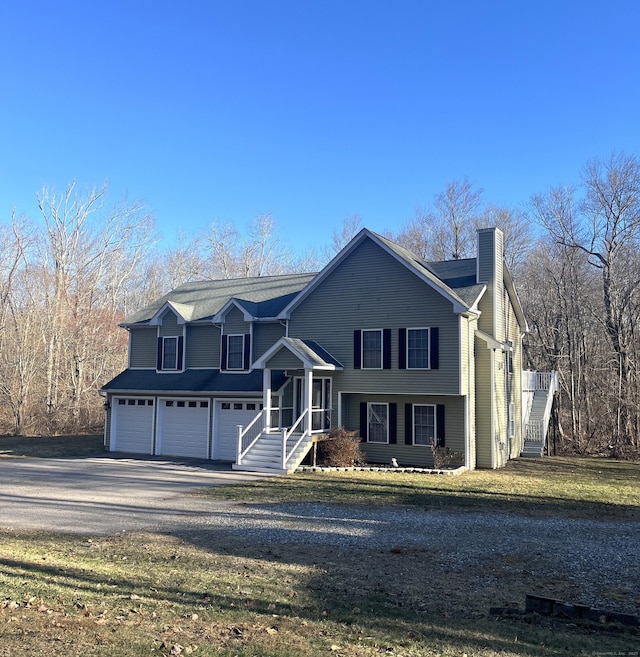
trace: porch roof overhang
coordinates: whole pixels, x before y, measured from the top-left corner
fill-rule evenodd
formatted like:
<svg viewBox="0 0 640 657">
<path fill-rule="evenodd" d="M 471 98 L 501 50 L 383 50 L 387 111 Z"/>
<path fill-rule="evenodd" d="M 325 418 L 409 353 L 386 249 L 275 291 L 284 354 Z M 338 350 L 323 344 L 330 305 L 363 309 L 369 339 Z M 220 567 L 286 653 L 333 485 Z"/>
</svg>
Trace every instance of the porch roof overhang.
<svg viewBox="0 0 640 657">
<path fill-rule="evenodd" d="M 321 370 L 343 370 L 343 365 L 327 351 L 316 342 L 312 340 L 305 340 L 297 338 L 282 337 L 258 359 L 254 362 L 253 368 L 264 369 L 268 368 L 268 361 L 282 349 L 286 349 L 300 360 L 304 369 Z"/>
</svg>

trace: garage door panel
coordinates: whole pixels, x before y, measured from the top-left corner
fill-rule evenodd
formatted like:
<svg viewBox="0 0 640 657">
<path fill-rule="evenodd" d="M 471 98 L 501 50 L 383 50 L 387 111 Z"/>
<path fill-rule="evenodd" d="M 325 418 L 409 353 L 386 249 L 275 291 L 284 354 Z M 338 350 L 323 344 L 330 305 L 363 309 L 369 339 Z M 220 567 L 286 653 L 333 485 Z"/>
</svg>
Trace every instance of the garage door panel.
<svg viewBox="0 0 640 657">
<path fill-rule="evenodd" d="M 216 410 L 216 430 L 214 436 L 214 459 L 232 462 L 236 461 L 238 425 L 245 427 L 254 420 L 262 405 L 254 400 L 242 400 L 228 401 L 217 401 Z"/>
<path fill-rule="evenodd" d="M 159 434 L 159 455 L 176 456 L 205 459 L 209 457 L 209 402 L 202 400 L 163 400 L 160 407 Z"/>
<path fill-rule="evenodd" d="M 114 417 L 111 441 L 111 450 L 130 453 L 151 454 L 153 450 L 153 432 L 154 410 L 153 399 L 127 398 L 116 398 L 113 403 Z"/>
</svg>

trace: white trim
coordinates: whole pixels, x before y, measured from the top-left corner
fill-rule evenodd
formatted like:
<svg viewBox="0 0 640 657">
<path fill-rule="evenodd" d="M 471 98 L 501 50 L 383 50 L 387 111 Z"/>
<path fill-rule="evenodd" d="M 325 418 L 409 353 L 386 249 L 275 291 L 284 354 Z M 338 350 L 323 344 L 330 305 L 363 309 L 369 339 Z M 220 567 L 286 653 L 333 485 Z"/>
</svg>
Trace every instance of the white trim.
<svg viewBox="0 0 640 657">
<path fill-rule="evenodd" d="M 189 321 L 190 311 L 193 312 L 193 307 L 188 305 L 170 301 L 166 301 L 149 320 L 148 324 L 152 326 L 161 326 L 163 317 L 169 309 L 176 315 L 178 324 L 183 325 Z"/>
<path fill-rule="evenodd" d="M 169 372 L 174 373 L 181 371 L 178 367 L 179 357 L 178 349 L 179 345 L 179 336 L 158 336 L 162 341 L 160 369 L 159 367 L 158 372 Z M 169 340 L 175 340 L 175 367 L 165 367 L 165 341 Z"/>
<path fill-rule="evenodd" d="M 221 334 L 221 338 L 224 335 L 227 340 L 226 357 L 226 361 L 224 364 L 223 372 L 238 372 L 247 371 L 244 365 L 245 343 L 245 334 L 232 333 L 232 334 Z M 241 367 L 238 368 L 234 367 L 229 367 L 229 344 L 230 338 L 238 338 L 239 336 L 242 340 L 241 359 Z"/>
<path fill-rule="evenodd" d="M 431 447 L 431 443 L 423 444 L 417 444 L 415 435 L 416 431 L 415 410 L 417 406 L 424 407 L 428 407 L 433 409 L 433 428 L 434 432 L 433 439 L 437 442 L 438 438 L 437 417 L 437 404 L 431 404 L 411 403 L 412 409 L 412 442 L 411 446 L 416 447 Z"/>
<path fill-rule="evenodd" d="M 390 435 L 389 428 L 389 402 L 370 402 L 366 401 L 367 407 L 367 435 L 366 442 L 375 445 L 389 445 L 390 443 L 389 439 Z M 386 430 L 386 439 L 384 442 L 380 441 L 372 441 L 370 437 L 370 421 L 369 419 L 372 405 L 380 406 L 384 406 L 386 410 L 385 426 Z"/>
<path fill-rule="evenodd" d="M 406 370 L 419 371 L 428 371 L 432 369 L 431 364 L 431 327 L 407 327 L 406 330 L 405 358 Z M 424 331 L 424 330 L 428 331 L 428 338 L 427 355 L 429 366 L 427 367 L 410 367 L 409 360 L 409 331 Z"/>
</svg>

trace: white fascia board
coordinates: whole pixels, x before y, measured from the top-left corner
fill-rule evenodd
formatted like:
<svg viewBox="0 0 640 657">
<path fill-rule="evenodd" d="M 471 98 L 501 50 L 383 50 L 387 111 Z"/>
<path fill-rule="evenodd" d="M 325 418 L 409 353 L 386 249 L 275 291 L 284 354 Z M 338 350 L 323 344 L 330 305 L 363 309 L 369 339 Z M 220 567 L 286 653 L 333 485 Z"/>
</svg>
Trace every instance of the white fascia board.
<svg viewBox="0 0 640 657">
<path fill-rule="evenodd" d="M 327 371 L 334 371 L 337 369 L 335 365 L 328 363 L 320 365 L 309 360 L 307 356 L 299 351 L 296 347 L 289 342 L 285 337 L 281 338 L 258 359 L 253 364 L 253 369 L 264 369 L 266 366 L 266 362 L 282 348 L 286 349 L 302 362 L 304 369 L 309 369 Z"/>
<path fill-rule="evenodd" d="M 488 349 L 497 349 L 503 351 L 506 349 L 506 345 L 504 345 L 494 338 L 488 334 L 482 331 L 477 329 L 475 334 L 484 341 L 486 342 Z"/>
<path fill-rule="evenodd" d="M 185 324 L 190 320 L 185 315 L 186 306 L 182 304 L 176 304 L 170 301 L 166 301 L 154 315 L 150 318 L 149 325 L 156 326 L 160 325 L 162 317 L 167 310 L 171 310 L 177 317 L 178 324 Z"/>
<path fill-rule="evenodd" d="M 510 273 L 505 262 L 503 265 L 503 275 L 505 287 L 514 309 L 514 311 L 524 333 L 528 333 L 529 329 L 519 297 Z"/>
<path fill-rule="evenodd" d="M 244 321 L 249 322 L 253 321 L 256 319 L 250 314 L 238 303 L 236 299 L 232 298 L 223 306 L 217 314 L 212 317 L 211 322 L 214 323 L 224 323 L 225 319 L 224 319 L 228 311 L 235 307 L 239 309 L 242 312 Z"/>
</svg>

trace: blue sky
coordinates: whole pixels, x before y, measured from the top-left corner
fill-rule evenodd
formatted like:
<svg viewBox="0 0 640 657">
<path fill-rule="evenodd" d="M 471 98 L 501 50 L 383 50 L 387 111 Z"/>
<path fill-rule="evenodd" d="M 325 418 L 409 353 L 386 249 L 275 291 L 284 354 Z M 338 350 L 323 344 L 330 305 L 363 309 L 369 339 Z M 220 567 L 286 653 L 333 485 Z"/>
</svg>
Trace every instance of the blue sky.
<svg viewBox="0 0 640 657">
<path fill-rule="evenodd" d="M 283 239 L 296 250 L 328 242 L 345 218 L 357 213 L 371 230 L 397 230 L 451 181 L 467 177 L 490 203 L 516 207 L 553 185 L 575 183 L 586 160 L 619 150 L 640 155 L 640 3 L 635 0 L 388 1 L 310 0 L 167 1 L 163 0 L 0 0 L 0 222 L 9 221 L 11 210 L 37 217 L 36 194 L 44 185 L 61 190 L 74 179 L 81 189 L 109 181 L 109 199 L 142 200 L 148 205 L 167 244 L 176 239 L 178 229 L 201 230 L 217 219 L 244 227 L 259 214 L 271 213 Z"/>
</svg>

